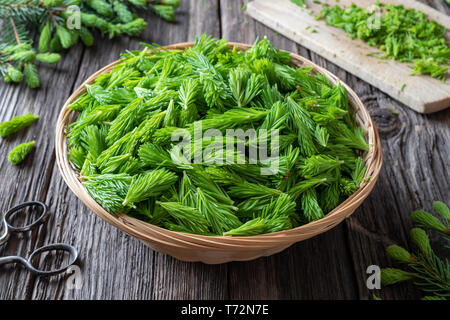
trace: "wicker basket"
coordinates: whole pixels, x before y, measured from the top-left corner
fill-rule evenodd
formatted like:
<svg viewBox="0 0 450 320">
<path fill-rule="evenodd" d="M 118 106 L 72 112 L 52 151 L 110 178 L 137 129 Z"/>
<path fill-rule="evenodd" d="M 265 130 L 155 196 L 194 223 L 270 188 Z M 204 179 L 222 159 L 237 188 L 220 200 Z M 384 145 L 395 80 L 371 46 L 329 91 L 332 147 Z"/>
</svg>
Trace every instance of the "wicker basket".
<svg viewBox="0 0 450 320">
<path fill-rule="evenodd" d="M 91 84 L 99 74 L 108 72 L 120 61 L 116 61 L 100 70 L 91 76 L 71 95 L 62 108 L 57 122 L 55 143 L 57 163 L 63 178 L 74 194 L 98 216 L 114 226 L 139 239 L 154 250 L 167 254 L 184 261 L 199 261 L 210 264 L 250 260 L 263 256 L 271 255 L 281 251 L 293 244 L 320 234 L 336 226 L 344 219 L 350 216 L 369 194 L 376 183 L 382 164 L 382 150 L 379 137 L 374 124 L 367 110 L 354 91 L 345 84 L 340 82 L 347 89 L 351 106 L 355 112 L 358 124 L 365 130 L 370 150 L 362 155 L 367 168 L 366 176 L 371 178 L 364 181 L 356 192 L 323 218 L 293 229 L 274 233 L 245 237 L 206 236 L 176 232 L 161 228 L 122 214 L 112 215 L 100 206 L 88 193 L 78 178 L 78 174 L 69 161 L 66 133 L 68 125 L 75 120 L 75 113 L 66 107 L 81 94 L 85 92 L 85 84 Z M 316 72 L 324 74 L 335 84 L 339 81 L 337 77 L 303 57 L 290 53 L 294 64 L 312 66 Z M 166 46 L 167 49 L 182 49 L 192 46 L 192 42 Z M 228 43 L 240 50 L 246 50 L 251 47 L 245 44 L 237 43 Z"/>
</svg>

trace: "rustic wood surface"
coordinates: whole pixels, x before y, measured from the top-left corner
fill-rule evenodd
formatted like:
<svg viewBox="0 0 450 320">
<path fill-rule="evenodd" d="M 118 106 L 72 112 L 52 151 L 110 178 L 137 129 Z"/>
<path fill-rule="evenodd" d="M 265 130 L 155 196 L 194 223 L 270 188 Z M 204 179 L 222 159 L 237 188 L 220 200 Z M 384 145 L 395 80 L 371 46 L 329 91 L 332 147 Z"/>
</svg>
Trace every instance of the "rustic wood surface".
<svg viewBox="0 0 450 320">
<path fill-rule="evenodd" d="M 420 208 L 431 209 L 431 202 L 437 198 L 449 203 L 450 185 L 450 109 L 431 115 L 418 114 L 357 78 L 248 17 L 241 9 L 245 0 L 183 0 L 178 10 L 176 23 L 167 23 L 148 14 L 149 25 L 140 39 L 122 39 L 97 41 L 93 48 L 86 49 L 80 45 L 70 50 L 56 67 L 40 66 L 43 86 L 40 90 L 29 89 L 24 86 L 0 85 L 0 122 L 29 111 L 42 117 L 28 129 L 0 142 L 0 210 L 5 211 L 10 207 L 26 200 L 41 200 L 49 205 L 52 215 L 48 222 L 38 230 L 24 235 L 15 235 L 0 250 L 0 255 L 27 255 L 36 247 L 55 242 L 71 243 L 80 250 L 81 283 L 79 289 L 68 286 L 70 274 L 47 278 L 40 278 L 31 275 L 21 267 L 7 266 L 0 267 L 0 299 L 372 299 L 373 294 L 388 299 L 418 299 L 422 294 L 410 284 L 404 284 L 380 290 L 369 290 L 366 286 L 366 268 L 370 265 L 388 266 L 393 264 L 386 256 L 384 248 L 391 243 L 399 243 L 409 248 L 408 232 L 412 225 L 408 217 L 413 210 Z M 127 48 L 139 48 L 139 41 L 154 42 L 164 45 L 192 40 L 203 32 L 234 41 L 250 43 L 266 35 L 277 47 L 299 53 L 331 71 L 352 87 L 368 107 L 381 135 L 384 154 L 384 166 L 374 191 L 357 211 L 347 220 L 331 231 L 295 245 L 276 255 L 249 262 L 236 262 L 215 266 L 182 262 L 153 251 L 135 239 L 105 223 L 88 210 L 68 189 L 59 174 L 54 155 L 54 126 L 59 110 L 73 89 L 99 68 L 117 59 L 118 55 Z M 21 165 L 15 168 L 7 160 L 7 154 L 17 143 L 36 139 L 36 151 Z M 427 4 L 448 15 L 450 10 L 438 0 L 427 0 Z M 433 244 L 439 245 L 439 238 L 432 236 Z"/>
</svg>

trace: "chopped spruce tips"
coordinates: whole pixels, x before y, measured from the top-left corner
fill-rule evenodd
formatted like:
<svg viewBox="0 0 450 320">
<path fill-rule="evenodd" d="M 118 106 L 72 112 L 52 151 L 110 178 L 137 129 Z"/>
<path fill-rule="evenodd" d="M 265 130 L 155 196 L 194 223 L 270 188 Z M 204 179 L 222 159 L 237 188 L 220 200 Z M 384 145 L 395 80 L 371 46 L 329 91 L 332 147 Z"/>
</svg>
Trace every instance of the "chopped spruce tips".
<svg viewBox="0 0 450 320">
<path fill-rule="evenodd" d="M 303 8 L 307 8 L 307 5 L 305 1 L 303 0 L 289 0 L 293 3 Z"/>
<path fill-rule="evenodd" d="M 14 117 L 10 120 L 5 122 L 0 123 L 0 137 L 6 137 L 15 133 L 23 129 L 28 127 L 39 118 L 38 116 L 28 113 L 26 115 Z"/>
<path fill-rule="evenodd" d="M 256 42 L 248 51 L 239 51 L 228 46 L 227 41 L 205 36 L 198 37 L 193 47 L 182 50 L 166 50 L 158 46 L 143 44 L 144 50 L 127 51 L 111 72 L 99 75 L 68 108 L 79 116 L 68 128 L 69 158 L 89 194 L 110 214 L 125 214 L 173 231 L 212 236 L 250 236 L 288 230 L 322 218 L 358 189 L 367 178 L 362 153 L 369 149 L 363 129 L 357 127 L 345 88 L 341 84 L 333 85 L 325 76 L 313 72 L 311 67 L 298 67 L 292 64 L 290 55 L 277 49 L 266 39 Z M 125 24 L 131 18 L 117 0 L 106 7 L 91 1 L 103 13 L 120 11 L 120 18 Z"/>
<path fill-rule="evenodd" d="M 379 17 L 372 12 L 353 4 L 346 8 L 335 5 L 331 7 L 322 5 L 321 17 L 325 18 L 327 24 L 343 29 L 352 39 L 357 38 L 363 40 L 369 45 L 384 51 L 385 55 L 378 58 L 388 58 L 402 62 L 412 63 L 412 75 L 423 74 L 445 81 L 446 77 L 446 72 L 449 68 L 448 63 L 450 56 L 450 46 L 446 39 L 447 29 L 435 21 L 428 19 L 425 13 L 412 9 L 408 9 L 401 5 L 385 4 L 377 1 L 376 5 L 381 13 Z"/>
<path fill-rule="evenodd" d="M 12 164 L 16 165 L 20 164 L 31 151 L 35 145 L 35 141 L 31 141 L 33 142 L 24 143 L 17 146 L 9 153 L 8 159 Z"/>
<path fill-rule="evenodd" d="M 445 82 L 446 77 L 446 73 L 450 68 L 449 66 L 446 66 L 440 65 L 432 58 L 423 58 L 425 59 L 420 59 L 414 60 L 413 72 L 410 74 L 414 75 L 421 74 L 426 74 L 430 75 L 430 76 L 441 80 Z"/>
</svg>

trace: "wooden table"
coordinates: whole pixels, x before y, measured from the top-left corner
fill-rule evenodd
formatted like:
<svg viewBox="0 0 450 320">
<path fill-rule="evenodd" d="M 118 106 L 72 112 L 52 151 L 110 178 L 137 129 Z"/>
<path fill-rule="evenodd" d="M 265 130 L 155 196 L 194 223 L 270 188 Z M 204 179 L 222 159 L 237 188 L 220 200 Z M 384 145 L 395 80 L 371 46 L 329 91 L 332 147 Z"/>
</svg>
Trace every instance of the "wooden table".
<svg viewBox="0 0 450 320">
<path fill-rule="evenodd" d="M 67 285 L 68 274 L 45 279 L 34 277 L 22 268 L 0 267 L 0 299 L 371 299 L 373 294 L 388 299 L 418 299 L 422 294 L 409 283 L 379 290 L 369 290 L 366 286 L 366 270 L 369 265 L 389 266 L 393 264 L 385 255 L 385 247 L 393 242 L 411 248 L 408 236 L 411 225 L 409 215 L 413 210 L 421 208 L 430 210 L 432 201 L 439 198 L 449 204 L 450 182 L 450 109 L 431 115 L 421 115 L 400 104 L 381 92 L 318 56 L 247 17 L 241 9 L 245 0 L 183 0 L 178 10 L 176 23 L 167 23 L 149 13 L 147 29 L 140 39 L 127 38 L 98 41 L 89 49 L 79 45 L 70 50 L 56 67 L 40 66 L 43 86 L 40 90 L 28 89 L 23 83 L 19 86 L 0 84 L 0 122 L 28 112 L 40 115 L 40 120 L 30 128 L 0 142 L 0 209 L 4 211 L 18 203 L 29 200 L 41 200 L 48 204 L 52 213 L 50 220 L 41 229 L 22 236 L 13 236 L 7 245 L 0 249 L 0 256 L 13 254 L 28 255 L 36 246 L 56 242 L 71 243 L 80 250 L 81 288 L 73 289 Z M 162 45 L 193 40 L 203 32 L 232 41 L 251 43 L 265 35 L 279 48 L 299 53 L 331 71 L 351 86 L 369 109 L 381 135 L 384 155 L 384 165 L 375 189 L 363 204 L 352 216 L 333 230 L 309 240 L 299 243 L 276 255 L 249 262 L 237 262 L 220 265 L 181 262 L 170 257 L 153 251 L 138 241 L 99 219 L 91 212 L 69 191 L 58 172 L 54 151 L 54 130 L 58 112 L 71 92 L 96 70 L 113 61 L 126 49 L 139 48 L 139 41 L 154 42 Z M 36 151 L 21 165 L 16 167 L 7 162 L 7 154 L 16 144 L 36 139 Z M 448 14 L 450 10 L 439 0 L 428 0 L 428 4 Z M 439 245 L 437 235 L 432 235 L 433 245 Z"/>
</svg>

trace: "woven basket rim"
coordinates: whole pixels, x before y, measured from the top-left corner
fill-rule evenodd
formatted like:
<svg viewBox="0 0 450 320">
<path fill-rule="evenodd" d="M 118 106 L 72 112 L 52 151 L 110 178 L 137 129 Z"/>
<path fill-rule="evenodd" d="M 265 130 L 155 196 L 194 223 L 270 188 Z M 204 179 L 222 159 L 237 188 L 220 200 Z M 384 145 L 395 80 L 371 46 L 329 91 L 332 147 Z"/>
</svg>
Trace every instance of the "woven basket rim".
<svg viewBox="0 0 450 320">
<path fill-rule="evenodd" d="M 346 199 L 330 212 L 320 219 L 292 229 L 271 233 L 252 236 L 213 236 L 199 235 L 168 230 L 123 214 L 110 214 L 91 197 L 78 179 L 78 173 L 68 159 L 67 134 L 67 125 L 75 112 L 67 109 L 68 105 L 86 91 L 85 86 L 92 83 L 98 75 L 109 71 L 123 60 L 117 60 L 102 68 L 90 76 L 79 86 L 63 105 L 57 121 L 55 141 L 56 158 L 59 170 L 65 182 L 76 196 L 98 216 L 107 222 L 135 237 L 145 242 L 156 242 L 160 244 L 181 248 L 210 249 L 227 251 L 231 249 L 236 250 L 244 250 L 250 247 L 277 247 L 284 244 L 296 242 L 322 233 L 332 228 L 351 215 L 372 190 L 378 178 L 382 164 L 382 150 L 379 136 L 375 125 L 368 111 L 355 92 L 344 82 L 327 70 L 317 65 L 305 58 L 289 51 L 285 51 L 291 55 L 292 61 L 296 66 L 312 66 L 315 73 L 322 73 L 334 84 L 339 83 L 344 86 L 348 93 L 350 105 L 356 115 L 358 125 L 365 130 L 370 149 L 362 154 L 367 169 L 364 180 L 357 191 Z M 195 42 L 185 42 L 170 45 L 163 47 L 169 50 L 183 49 L 193 46 Z M 235 42 L 228 42 L 228 45 L 242 51 L 249 49 L 252 45 Z"/>
</svg>

